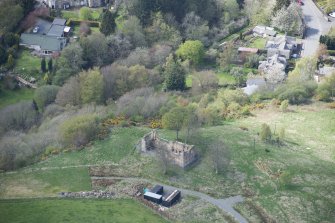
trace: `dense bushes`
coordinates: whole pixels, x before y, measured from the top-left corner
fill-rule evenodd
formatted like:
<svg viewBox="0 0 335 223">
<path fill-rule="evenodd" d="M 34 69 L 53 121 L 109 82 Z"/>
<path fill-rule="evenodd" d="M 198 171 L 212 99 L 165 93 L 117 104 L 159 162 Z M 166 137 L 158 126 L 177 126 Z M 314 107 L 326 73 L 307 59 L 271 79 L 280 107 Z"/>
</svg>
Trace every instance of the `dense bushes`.
<svg viewBox="0 0 335 223">
<path fill-rule="evenodd" d="M 144 88 L 140 89 L 137 89 L 123 95 L 117 102 L 117 114 L 127 116 L 125 117 L 130 117 L 134 119 L 139 118 L 153 118 L 158 115 L 161 108 L 168 100 L 168 96 L 164 93 L 155 93 L 153 88 Z"/>
<path fill-rule="evenodd" d="M 321 43 L 326 45 L 328 50 L 335 50 L 335 37 L 326 35 L 321 35 L 320 37 L 320 41 L 319 39 L 320 43 Z"/>
<path fill-rule="evenodd" d="M 299 104 L 307 102 L 314 94 L 314 92 L 317 88 L 317 84 L 313 81 L 308 81 L 304 83 L 298 82 L 288 83 L 279 87 L 275 92 L 276 95 L 279 100 L 288 100 L 292 104 Z"/>
<path fill-rule="evenodd" d="M 71 77 L 65 84 L 61 87 L 57 95 L 56 99 L 56 103 L 63 106 L 68 105 L 78 105 L 88 103 L 98 103 L 98 104 L 102 102 L 103 90 L 104 85 L 102 76 L 98 70 L 90 70 L 81 72 L 78 76 Z"/>
<path fill-rule="evenodd" d="M 335 95 L 335 74 L 330 75 L 332 76 L 326 78 L 318 87 L 317 91 L 315 92 L 317 93 L 316 96 L 318 99 L 318 100 L 325 101 L 330 101 Z"/>
<path fill-rule="evenodd" d="M 26 101 L 28 102 L 22 102 L 12 105 L 8 106 L 0 111 L 0 133 L 2 132 L 3 133 L 7 131 L 14 130 L 26 130 L 30 128 L 34 125 L 37 124 L 38 118 L 38 113 L 33 105 L 33 104 L 34 103 Z"/>
<path fill-rule="evenodd" d="M 40 87 L 35 91 L 34 96 L 34 101 L 36 102 L 37 106 L 40 111 L 43 111 L 46 106 L 54 102 L 56 98 L 59 88 L 58 86 L 46 85 L 41 87 Z"/>
<path fill-rule="evenodd" d="M 146 69 L 144 66 L 138 65 L 133 66 L 129 67 L 121 65 L 115 64 L 101 68 L 101 72 L 103 76 L 104 84 L 104 98 L 107 102 L 108 99 L 113 99 L 113 100 L 117 99 L 125 93 L 137 88 L 148 87 L 153 86 L 157 84 L 162 82 L 162 79 L 158 72 L 155 70 Z"/>
<path fill-rule="evenodd" d="M 79 147 L 85 145 L 90 141 L 95 138 L 99 128 L 98 127 L 98 120 L 96 116 L 94 115 L 89 114 L 87 115 L 83 115 L 72 118 L 64 122 L 60 127 L 60 132 L 62 137 L 62 141 L 67 145 L 75 145 L 73 146 Z"/>
</svg>

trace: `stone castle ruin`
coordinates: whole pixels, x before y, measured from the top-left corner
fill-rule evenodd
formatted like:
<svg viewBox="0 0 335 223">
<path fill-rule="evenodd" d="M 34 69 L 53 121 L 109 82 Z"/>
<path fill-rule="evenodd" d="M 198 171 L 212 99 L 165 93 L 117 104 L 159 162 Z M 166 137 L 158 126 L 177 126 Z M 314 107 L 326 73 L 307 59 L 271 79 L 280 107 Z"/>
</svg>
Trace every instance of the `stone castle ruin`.
<svg viewBox="0 0 335 223">
<path fill-rule="evenodd" d="M 164 152 L 166 154 L 166 158 L 169 162 L 184 168 L 197 160 L 197 155 L 195 151 L 194 146 L 179 142 L 175 141 L 171 141 L 163 139 L 158 136 L 157 131 L 153 130 L 142 138 L 140 144 L 140 148 L 141 152 L 150 152 L 148 151 Z"/>
</svg>

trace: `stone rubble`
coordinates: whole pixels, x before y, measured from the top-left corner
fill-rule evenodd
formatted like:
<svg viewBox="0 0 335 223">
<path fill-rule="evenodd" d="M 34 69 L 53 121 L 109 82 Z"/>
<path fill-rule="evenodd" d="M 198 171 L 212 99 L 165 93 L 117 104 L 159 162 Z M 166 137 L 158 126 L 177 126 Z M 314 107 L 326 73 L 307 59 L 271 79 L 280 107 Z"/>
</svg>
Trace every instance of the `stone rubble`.
<svg viewBox="0 0 335 223">
<path fill-rule="evenodd" d="M 115 193 L 114 192 L 106 191 L 100 191 L 95 190 L 91 191 L 73 192 L 61 192 L 59 193 L 59 197 L 64 198 L 95 198 L 108 199 L 112 199 L 115 197 Z"/>
</svg>

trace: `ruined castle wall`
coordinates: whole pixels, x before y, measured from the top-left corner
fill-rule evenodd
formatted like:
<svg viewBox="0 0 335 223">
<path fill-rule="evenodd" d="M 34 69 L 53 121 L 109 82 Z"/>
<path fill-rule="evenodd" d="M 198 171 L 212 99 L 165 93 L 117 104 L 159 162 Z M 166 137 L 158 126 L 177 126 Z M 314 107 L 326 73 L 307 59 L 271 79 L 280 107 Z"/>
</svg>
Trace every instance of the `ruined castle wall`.
<svg viewBox="0 0 335 223">
<path fill-rule="evenodd" d="M 171 141 L 158 137 L 157 132 L 153 131 L 143 137 L 141 141 L 141 151 L 144 152 L 151 150 L 162 150 L 167 153 L 167 158 L 168 158 L 170 162 L 184 168 L 192 163 L 197 159 L 197 155 L 195 151 L 194 146 L 175 141 Z"/>
</svg>

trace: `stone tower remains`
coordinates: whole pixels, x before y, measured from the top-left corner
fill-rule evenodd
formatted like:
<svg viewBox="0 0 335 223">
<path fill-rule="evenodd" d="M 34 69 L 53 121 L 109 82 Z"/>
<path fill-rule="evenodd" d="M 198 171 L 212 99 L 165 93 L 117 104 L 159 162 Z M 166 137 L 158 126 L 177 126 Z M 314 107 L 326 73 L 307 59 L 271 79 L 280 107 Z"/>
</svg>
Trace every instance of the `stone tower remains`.
<svg viewBox="0 0 335 223">
<path fill-rule="evenodd" d="M 140 148 L 142 152 L 146 152 L 154 150 L 163 150 L 165 151 L 167 155 L 167 159 L 172 163 L 184 168 L 186 167 L 197 160 L 197 155 L 195 151 L 194 146 L 179 142 L 175 141 L 171 141 L 164 139 L 160 138 L 157 133 L 157 131 L 153 130 L 142 138 L 140 144 Z"/>
</svg>

